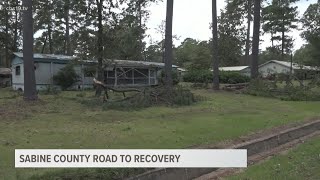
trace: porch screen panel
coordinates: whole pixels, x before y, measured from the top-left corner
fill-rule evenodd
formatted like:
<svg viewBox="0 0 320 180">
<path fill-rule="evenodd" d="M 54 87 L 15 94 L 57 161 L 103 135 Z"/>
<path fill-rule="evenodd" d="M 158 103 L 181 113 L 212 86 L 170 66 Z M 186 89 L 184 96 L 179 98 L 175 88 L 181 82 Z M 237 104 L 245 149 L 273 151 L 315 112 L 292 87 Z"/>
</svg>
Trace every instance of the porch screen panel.
<svg viewBox="0 0 320 180">
<path fill-rule="evenodd" d="M 129 68 L 118 68 L 117 71 L 117 84 L 120 85 L 132 85 L 134 80 L 133 79 L 133 69 Z"/>
<path fill-rule="evenodd" d="M 108 85 L 114 85 L 115 83 L 115 71 L 105 71 L 104 73 L 105 79 L 105 83 Z"/>
<path fill-rule="evenodd" d="M 134 84 L 137 85 L 148 85 L 149 83 L 149 69 L 148 69 L 136 68 L 138 69 L 134 69 Z"/>
</svg>

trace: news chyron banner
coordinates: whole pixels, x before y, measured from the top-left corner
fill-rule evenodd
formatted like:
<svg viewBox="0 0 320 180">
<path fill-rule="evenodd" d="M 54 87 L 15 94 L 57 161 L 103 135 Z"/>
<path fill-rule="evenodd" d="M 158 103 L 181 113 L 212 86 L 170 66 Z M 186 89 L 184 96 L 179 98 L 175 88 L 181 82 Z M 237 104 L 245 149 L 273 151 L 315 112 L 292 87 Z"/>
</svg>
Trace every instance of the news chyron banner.
<svg viewBox="0 0 320 180">
<path fill-rule="evenodd" d="M 199 149 L 189 150 L 184 149 L 176 150 L 147 150 L 149 149 L 141 150 L 129 150 L 125 149 L 103 150 L 95 150 L 91 149 L 85 150 L 76 150 L 68 149 L 70 150 L 28 149 L 15 149 L 15 167 L 18 168 L 240 168 L 247 167 L 247 150 L 238 149 L 222 150 Z"/>
</svg>

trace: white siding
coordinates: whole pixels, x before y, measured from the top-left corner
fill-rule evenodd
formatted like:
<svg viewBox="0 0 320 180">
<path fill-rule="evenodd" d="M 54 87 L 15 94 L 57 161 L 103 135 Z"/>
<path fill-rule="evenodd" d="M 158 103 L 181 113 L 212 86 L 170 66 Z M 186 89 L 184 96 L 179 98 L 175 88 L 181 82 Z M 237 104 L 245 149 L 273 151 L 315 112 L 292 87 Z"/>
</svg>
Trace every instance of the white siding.
<svg viewBox="0 0 320 180">
<path fill-rule="evenodd" d="M 277 63 L 271 62 L 269 63 L 268 63 L 264 65 L 259 67 L 259 72 L 263 77 L 267 77 L 268 75 L 282 73 L 290 73 L 290 68 L 279 64 Z"/>
<path fill-rule="evenodd" d="M 35 72 L 36 84 L 39 85 L 44 85 L 51 84 L 52 80 L 51 73 L 50 74 L 51 64 L 49 63 L 42 63 L 38 62 L 40 63 L 35 63 L 35 68 L 36 66 Z"/>
</svg>

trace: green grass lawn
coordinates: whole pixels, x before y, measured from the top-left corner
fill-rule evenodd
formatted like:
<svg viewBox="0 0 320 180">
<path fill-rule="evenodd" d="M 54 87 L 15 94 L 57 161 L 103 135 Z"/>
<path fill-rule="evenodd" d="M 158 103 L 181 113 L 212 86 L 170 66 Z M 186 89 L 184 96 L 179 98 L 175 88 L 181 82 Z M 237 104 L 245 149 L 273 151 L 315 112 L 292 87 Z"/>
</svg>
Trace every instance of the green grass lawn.
<svg viewBox="0 0 320 180">
<path fill-rule="evenodd" d="M 258 180 L 256 179 L 265 180 L 320 180 L 320 137 L 317 137 L 308 141 L 304 144 L 299 145 L 297 148 L 290 150 L 285 154 L 281 155 L 277 155 L 266 161 L 260 164 L 255 165 L 249 168 L 244 172 L 240 174 L 227 178 L 233 180 Z"/>
<path fill-rule="evenodd" d="M 14 169 L 14 149 L 25 148 L 42 148 L 46 149 L 67 148 L 79 148 L 90 149 L 101 148 L 105 149 L 110 148 L 184 148 L 195 145 L 212 144 L 226 140 L 234 139 L 252 132 L 306 119 L 320 116 L 319 108 L 320 102 L 291 102 L 274 99 L 222 92 L 216 93 L 205 90 L 194 90 L 195 94 L 203 96 L 207 99 L 191 106 L 179 107 L 153 107 L 136 111 L 126 111 L 104 110 L 99 106 L 90 106 L 79 102 L 90 99 L 94 92 L 64 92 L 58 95 L 40 95 L 40 101 L 35 103 L 26 103 L 14 92 L 0 88 L 0 179 L 26 179 L 34 174 L 42 174 L 48 171 L 57 171 L 57 169 Z"/>
</svg>

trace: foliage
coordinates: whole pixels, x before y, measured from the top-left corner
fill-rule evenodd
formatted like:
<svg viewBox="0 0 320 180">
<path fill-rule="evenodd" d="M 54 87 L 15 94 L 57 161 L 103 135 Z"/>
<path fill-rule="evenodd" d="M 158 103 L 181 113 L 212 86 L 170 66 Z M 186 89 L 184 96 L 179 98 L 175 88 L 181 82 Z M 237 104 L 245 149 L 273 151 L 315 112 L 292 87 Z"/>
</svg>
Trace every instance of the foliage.
<svg viewBox="0 0 320 180">
<path fill-rule="evenodd" d="M 179 83 L 180 79 L 178 75 L 178 71 L 177 70 L 173 70 L 172 73 L 172 75 L 173 85 L 177 85 Z M 165 83 L 165 72 L 163 71 L 161 71 L 161 76 L 158 80 L 160 81 L 160 84 L 164 85 Z"/>
<path fill-rule="evenodd" d="M 232 66 L 239 65 L 241 61 L 242 51 L 245 44 L 245 27 L 243 23 L 244 16 L 247 11 L 245 10 L 246 6 L 246 1 L 237 1 L 235 0 L 228 3 L 225 10 L 221 11 L 221 15 L 218 19 L 218 45 L 219 43 L 218 50 L 218 56 L 221 66 Z"/>
<path fill-rule="evenodd" d="M 292 29 L 296 29 L 297 27 L 296 23 L 298 22 L 297 16 L 298 16 L 297 6 L 295 6 L 291 5 L 297 1 L 297 0 L 284 1 L 280 0 L 272 0 L 271 4 L 270 4 L 264 8 L 263 7 L 262 18 L 263 24 L 262 28 L 266 33 L 270 33 L 271 35 L 272 48 L 278 46 L 273 42 L 281 42 L 279 46 L 280 46 L 281 51 L 282 55 L 291 53 L 293 46 L 293 38 L 287 35 Z"/>
<path fill-rule="evenodd" d="M 79 77 L 76 72 L 75 73 L 74 66 L 72 64 L 68 64 L 68 65 L 62 68 L 57 74 L 53 76 L 53 80 L 55 84 L 59 85 L 62 89 L 63 90 L 65 90 L 69 88 L 77 82 L 78 82 Z"/>
<path fill-rule="evenodd" d="M 306 11 L 303 16 L 301 21 L 303 25 L 304 30 L 302 34 L 301 35 L 303 38 L 309 42 L 309 44 L 305 47 L 310 54 L 306 57 L 310 57 L 313 59 L 311 60 L 306 59 L 308 60 L 305 61 L 311 65 L 315 65 L 320 66 L 320 60 L 319 62 L 320 56 L 320 50 L 319 52 L 320 46 L 320 5 L 319 3 L 317 4 L 311 4 Z"/>
<path fill-rule="evenodd" d="M 176 57 L 178 65 L 179 65 L 186 68 L 190 70 L 195 69 L 204 69 L 210 67 L 212 63 L 211 62 L 211 52 L 209 43 L 206 41 L 198 41 L 194 39 L 188 38 L 186 38 L 176 50 Z"/>
<path fill-rule="evenodd" d="M 185 74 L 183 78 L 185 82 L 199 83 L 203 83 L 207 84 L 212 82 L 213 77 L 213 73 L 211 71 L 207 70 L 195 70 L 193 71 L 189 71 Z M 220 83 L 229 84 L 245 83 L 250 81 L 250 79 L 249 77 L 236 72 L 231 72 L 221 71 L 219 74 L 219 79 Z"/>
<path fill-rule="evenodd" d="M 222 71 L 219 76 L 220 82 L 226 84 L 231 84 L 246 83 L 250 81 L 250 77 L 249 77 L 245 75 L 243 75 L 237 72 L 230 72 Z"/>
<path fill-rule="evenodd" d="M 211 82 L 212 82 L 213 77 L 213 73 L 209 70 L 189 70 L 191 71 L 187 71 L 183 77 L 184 82 L 200 83 L 204 83 L 207 84 Z"/>
<path fill-rule="evenodd" d="M 320 58 L 320 54 L 319 50 L 315 48 L 312 44 L 307 44 L 305 45 L 304 45 L 299 49 L 295 52 L 293 60 L 297 63 L 300 64 L 311 66 L 318 66 L 320 65 L 320 61 L 318 59 Z"/>
</svg>

